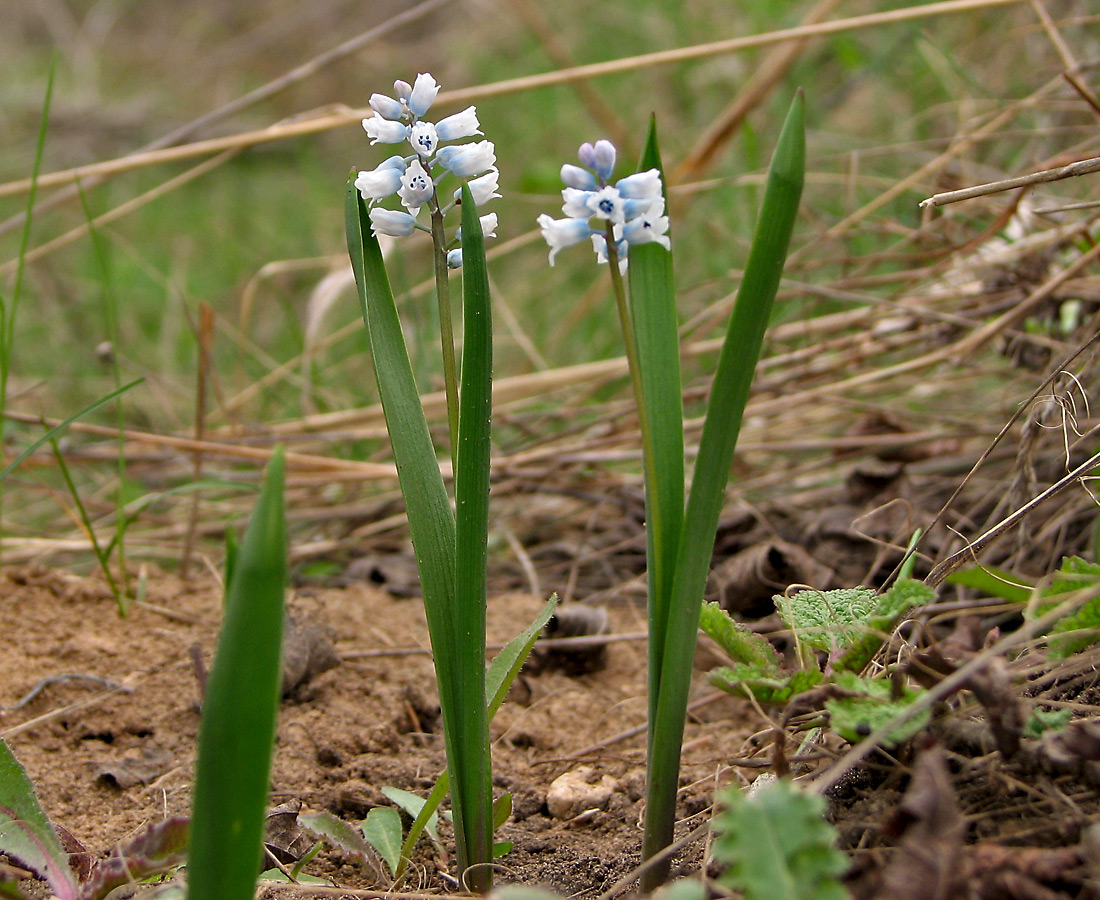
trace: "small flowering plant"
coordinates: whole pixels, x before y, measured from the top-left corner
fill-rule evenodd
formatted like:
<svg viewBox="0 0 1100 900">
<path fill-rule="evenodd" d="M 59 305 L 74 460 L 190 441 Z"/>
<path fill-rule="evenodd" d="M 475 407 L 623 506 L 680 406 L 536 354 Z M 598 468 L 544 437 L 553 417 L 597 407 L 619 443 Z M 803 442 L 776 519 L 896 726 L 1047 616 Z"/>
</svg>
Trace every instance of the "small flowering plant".
<svg viewBox="0 0 1100 900">
<path fill-rule="evenodd" d="M 603 140 L 580 146 L 579 164 L 562 166 L 564 219 L 541 215 L 537 221 L 549 246 L 551 266 L 562 248 L 590 240 L 600 262 L 607 263 L 620 320 L 641 432 L 646 502 L 648 619 L 649 633 L 647 788 L 642 856 L 646 861 L 672 844 L 681 749 L 700 612 L 721 508 L 743 412 L 796 219 L 804 178 L 803 98 L 799 92 L 791 106 L 772 161 L 755 234 L 713 382 L 691 484 L 685 501 L 684 439 L 677 321 L 667 207 L 654 126 L 650 130 L 638 173 L 611 182 L 616 159 L 615 147 Z M 667 877 L 670 862 L 653 860 L 642 875 L 641 891 L 651 892 Z"/>
<path fill-rule="evenodd" d="M 626 272 L 628 246 L 655 242 L 667 250 L 671 249 L 660 170 L 653 168 L 622 178 L 613 185 L 609 183 L 616 162 L 616 150 L 609 141 L 601 140 L 594 144 L 586 143 L 580 147 L 578 156 L 582 166 L 567 164 L 561 168 L 561 177 L 567 187 L 562 191 L 564 219 L 556 220 L 545 214 L 538 216 L 538 224 L 550 248 L 549 262 L 553 266 L 559 249 L 590 239 L 601 263 L 608 263 L 608 246 L 613 247 L 621 274 Z"/>
<path fill-rule="evenodd" d="M 492 358 L 490 297 L 483 239 L 495 229 L 496 215 L 479 216 L 479 206 L 498 196 L 495 148 L 489 140 L 453 143 L 482 134 L 474 107 L 432 123 L 424 119 L 440 88 L 430 74 L 420 74 L 413 85 L 396 81 L 394 98 L 374 93 L 369 102 L 376 114 L 362 122 L 373 144 L 405 144 L 406 151 L 348 179 L 345 205 L 348 246 L 370 344 L 371 355 L 406 507 L 422 588 L 440 696 L 459 875 L 468 888 L 485 893 L 491 884 L 493 826 L 485 658 L 486 583 Z M 449 428 L 454 498 L 448 494 L 410 364 L 403 331 L 378 242 L 378 235 L 407 236 L 419 229 L 432 234 Z M 459 385 L 454 349 L 449 274 L 461 265 L 463 353 Z M 457 206 L 461 212 L 461 227 L 448 239 L 443 218 Z M 396 194 L 403 210 L 377 205 Z M 443 181 L 453 176 L 459 184 L 443 197 Z M 419 217 L 427 207 L 428 225 Z"/>
</svg>

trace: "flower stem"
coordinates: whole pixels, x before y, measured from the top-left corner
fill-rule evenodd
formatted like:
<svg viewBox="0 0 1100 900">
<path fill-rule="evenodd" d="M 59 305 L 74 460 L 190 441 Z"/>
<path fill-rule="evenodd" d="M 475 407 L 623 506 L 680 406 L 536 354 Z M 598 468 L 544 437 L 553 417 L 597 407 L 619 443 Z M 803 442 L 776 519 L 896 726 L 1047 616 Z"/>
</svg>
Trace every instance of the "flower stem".
<svg viewBox="0 0 1100 900">
<path fill-rule="evenodd" d="M 449 444 L 453 473 L 457 471 L 458 426 L 459 420 L 457 378 L 449 284 L 449 273 L 446 257 L 446 239 L 444 229 L 444 215 L 433 197 L 431 204 L 431 221 L 434 250 L 433 255 L 440 326 L 443 368 L 450 440 Z"/>
<path fill-rule="evenodd" d="M 633 326 L 627 301 L 624 284 L 619 268 L 619 260 L 613 233 L 613 225 L 608 221 L 606 228 L 606 234 L 608 265 L 622 331 L 634 397 L 644 446 L 648 443 L 648 418 L 643 400 L 643 395 Z"/>
</svg>

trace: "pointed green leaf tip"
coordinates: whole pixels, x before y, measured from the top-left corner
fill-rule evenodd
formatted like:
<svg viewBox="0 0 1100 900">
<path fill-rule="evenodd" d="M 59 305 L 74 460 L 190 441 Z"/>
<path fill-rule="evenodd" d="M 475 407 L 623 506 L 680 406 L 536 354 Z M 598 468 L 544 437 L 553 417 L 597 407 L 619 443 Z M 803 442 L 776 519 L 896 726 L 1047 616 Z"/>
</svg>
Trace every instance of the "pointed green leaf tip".
<svg viewBox="0 0 1100 900">
<path fill-rule="evenodd" d="M 188 900 L 252 900 L 261 859 L 264 818 L 269 788 L 269 774 L 279 700 L 287 549 L 283 488 L 283 452 L 280 446 L 271 457 L 263 488 L 241 544 L 227 595 L 225 614 L 205 696 L 199 735 L 189 859 Z"/>
</svg>

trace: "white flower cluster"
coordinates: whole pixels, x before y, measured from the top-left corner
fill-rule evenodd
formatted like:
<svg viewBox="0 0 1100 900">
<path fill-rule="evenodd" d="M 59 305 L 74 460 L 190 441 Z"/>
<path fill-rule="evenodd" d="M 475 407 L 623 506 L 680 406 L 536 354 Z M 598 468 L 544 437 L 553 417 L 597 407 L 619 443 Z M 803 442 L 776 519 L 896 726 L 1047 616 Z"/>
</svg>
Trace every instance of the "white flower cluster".
<svg viewBox="0 0 1100 900">
<path fill-rule="evenodd" d="M 358 173 L 354 185 L 371 205 L 370 216 L 373 233 L 400 237 L 410 235 L 417 229 L 431 231 L 416 221 L 420 208 L 426 205 L 445 214 L 459 202 L 461 189 L 456 190 L 449 204 L 440 204 L 436 192 L 437 184 L 449 173 L 466 180 L 478 208 L 488 201 L 500 197 L 494 144 L 487 140 L 444 146 L 440 144 L 482 134 L 474 106 L 433 123 L 423 119 L 439 91 L 439 86 L 430 74 L 419 74 L 413 85 L 399 80 L 394 83 L 395 98 L 375 93 L 368 100 L 376 115 L 361 121 L 372 144 L 399 144 L 408 141 L 414 152 L 408 156 L 394 155 L 372 170 Z M 485 237 L 494 237 L 498 217 L 494 213 L 479 217 Z M 374 205 L 395 194 L 407 211 L 385 209 Z M 448 252 L 448 264 L 453 268 L 461 266 L 461 247 L 456 247 Z"/>
<path fill-rule="evenodd" d="M 606 223 L 611 222 L 620 271 L 626 272 L 628 245 L 655 242 L 670 250 L 668 217 L 664 215 L 664 200 L 659 169 L 652 169 L 622 178 L 613 185 L 609 184 L 616 157 L 615 147 L 608 141 L 600 140 L 594 144 L 586 143 L 579 148 L 578 157 L 582 166 L 567 164 L 562 167 L 561 176 L 566 188 L 562 191 L 564 219 L 556 220 L 546 214 L 540 215 L 537 221 L 550 248 L 549 261 L 553 266 L 558 250 L 590 239 L 601 263 L 607 263 Z M 591 226 L 595 220 L 599 227 Z"/>
</svg>

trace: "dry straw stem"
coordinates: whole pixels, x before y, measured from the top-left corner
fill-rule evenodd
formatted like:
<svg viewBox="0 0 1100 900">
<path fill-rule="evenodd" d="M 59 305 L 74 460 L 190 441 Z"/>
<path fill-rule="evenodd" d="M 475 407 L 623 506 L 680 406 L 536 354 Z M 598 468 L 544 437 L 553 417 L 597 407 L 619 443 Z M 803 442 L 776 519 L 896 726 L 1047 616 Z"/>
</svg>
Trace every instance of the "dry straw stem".
<svg viewBox="0 0 1100 900">
<path fill-rule="evenodd" d="M 441 108 L 479 100 L 663 65 L 700 59 L 775 44 L 935 17 L 1017 4 L 1025 0 L 946 0 L 887 12 L 871 14 L 647 54 L 497 82 L 438 94 L 435 106 Z M 274 125 L 264 129 L 145 153 L 41 175 L 37 180 L 39 190 L 69 184 L 77 180 L 118 174 L 136 169 L 318 133 L 353 124 L 373 112 L 368 108 L 320 115 L 300 121 Z M 0 197 L 24 194 L 32 188 L 30 178 L 0 184 Z"/>
<path fill-rule="evenodd" d="M 1091 158 L 1072 163 L 1056 169 L 1042 171 L 953 191 L 935 194 L 920 202 L 921 207 L 937 207 L 978 197 L 1029 186 L 1100 172 L 1100 158 Z"/>
</svg>

